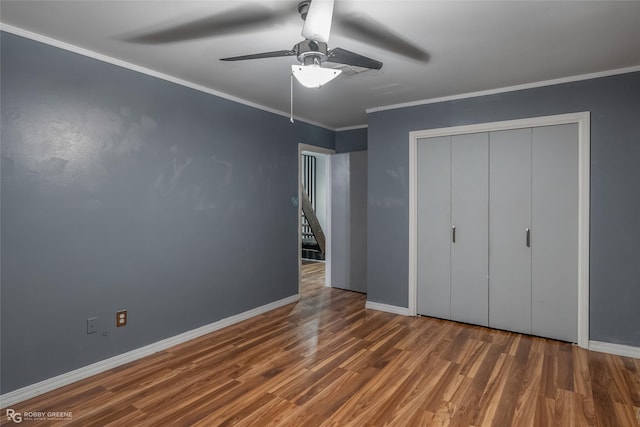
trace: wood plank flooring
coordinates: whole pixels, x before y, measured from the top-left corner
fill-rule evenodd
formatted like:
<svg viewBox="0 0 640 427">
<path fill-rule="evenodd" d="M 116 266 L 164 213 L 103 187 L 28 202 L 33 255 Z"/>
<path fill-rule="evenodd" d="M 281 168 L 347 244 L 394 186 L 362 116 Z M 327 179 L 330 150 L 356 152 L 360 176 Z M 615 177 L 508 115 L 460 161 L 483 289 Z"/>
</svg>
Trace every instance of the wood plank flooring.
<svg viewBox="0 0 640 427">
<path fill-rule="evenodd" d="M 72 411 L 72 420 L 63 422 L 30 422 L 25 425 L 118 426 L 387 426 L 640 426 L 640 360 L 587 351 L 565 343 L 429 318 L 412 318 L 364 309 L 365 295 L 324 287 L 324 264 L 305 263 L 301 301 L 13 406 L 15 411 Z M 13 425 L 2 410 L 2 425 Z"/>
</svg>

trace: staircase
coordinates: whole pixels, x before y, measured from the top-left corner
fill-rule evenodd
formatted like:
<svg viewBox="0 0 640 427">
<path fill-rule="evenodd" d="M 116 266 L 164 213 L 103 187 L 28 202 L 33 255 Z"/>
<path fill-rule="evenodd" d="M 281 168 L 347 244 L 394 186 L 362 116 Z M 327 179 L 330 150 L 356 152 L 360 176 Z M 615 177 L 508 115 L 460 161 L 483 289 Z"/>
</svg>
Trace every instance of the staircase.
<svg viewBox="0 0 640 427">
<path fill-rule="evenodd" d="M 302 211 L 303 215 L 302 238 L 302 259 L 325 260 L 325 236 L 312 205 L 306 192 L 303 187 L 302 192 Z"/>
</svg>

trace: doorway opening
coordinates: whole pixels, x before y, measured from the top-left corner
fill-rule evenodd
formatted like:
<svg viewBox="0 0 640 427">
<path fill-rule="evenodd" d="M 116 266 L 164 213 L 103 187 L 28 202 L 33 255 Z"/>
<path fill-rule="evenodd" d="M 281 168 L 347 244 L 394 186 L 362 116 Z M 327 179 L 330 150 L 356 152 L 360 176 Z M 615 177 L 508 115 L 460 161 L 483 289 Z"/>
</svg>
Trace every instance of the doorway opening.
<svg viewBox="0 0 640 427">
<path fill-rule="evenodd" d="M 302 298 L 321 287 L 330 286 L 331 258 L 330 248 L 331 238 L 331 214 L 330 162 L 329 156 L 335 152 L 329 149 L 299 143 L 298 158 L 298 259 L 299 283 L 299 293 Z"/>
</svg>

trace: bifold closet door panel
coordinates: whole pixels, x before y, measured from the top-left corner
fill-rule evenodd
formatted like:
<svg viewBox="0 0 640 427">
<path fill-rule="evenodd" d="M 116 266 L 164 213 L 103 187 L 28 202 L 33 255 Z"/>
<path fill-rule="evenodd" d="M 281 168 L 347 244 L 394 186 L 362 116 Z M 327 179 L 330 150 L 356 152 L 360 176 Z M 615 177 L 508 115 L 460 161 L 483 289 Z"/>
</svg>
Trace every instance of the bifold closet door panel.
<svg viewBox="0 0 640 427">
<path fill-rule="evenodd" d="M 455 228 L 455 239 L 451 244 L 451 319 L 458 321 L 488 326 L 488 168 L 488 133 L 473 134 L 453 136 L 451 140 L 451 226 Z"/>
<path fill-rule="evenodd" d="M 495 328 L 524 333 L 531 333 L 531 249 L 527 245 L 527 229 L 531 229 L 531 128 L 493 132 L 489 136 L 490 163 L 489 172 L 490 191 L 489 252 L 489 273 L 490 277 L 489 294 L 489 325 Z"/>
<path fill-rule="evenodd" d="M 578 278 L 578 131 L 577 124 L 562 125 L 533 128 L 532 140 L 532 324 L 532 334 L 573 342 L 577 342 Z"/>
<path fill-rule="evenodd" d="M 450 150 L 450 137 L 419 139 L 417 146 L 417 189 L 418 193 L 417 202 L 417 277 L 418 281 L 417 298 L 417 313 L 450 320 L 450 165 L 451 161 Z"/>
</svg>

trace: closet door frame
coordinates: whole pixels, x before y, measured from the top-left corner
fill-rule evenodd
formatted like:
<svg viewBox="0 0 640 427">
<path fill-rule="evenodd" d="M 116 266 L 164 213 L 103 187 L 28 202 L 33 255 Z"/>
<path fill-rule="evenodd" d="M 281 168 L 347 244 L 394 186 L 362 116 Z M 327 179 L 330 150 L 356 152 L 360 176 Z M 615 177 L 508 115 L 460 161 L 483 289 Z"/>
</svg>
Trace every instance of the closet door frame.
<svg viewBox="0 0 640 427">
<path fill-rule="evenodd" d="M 417 315 L 417 176 L 417 144 L 419 139 L 443 136 L 450 136 L 474 133 L 487 132 L 575 123 L 578 125 L 578 267 L 578 317 L 577 321 L 578 327 L 578 346 L 588 349 L 589 337 L 589 218 L 590 196 L 590 111 L 582 112 L 520 119 L 487 123 L 432 129 L 413 131 L 409 133 L 409 258 L 408 309 L 409 315 Z"/>
</svg>

